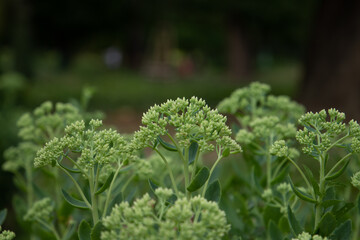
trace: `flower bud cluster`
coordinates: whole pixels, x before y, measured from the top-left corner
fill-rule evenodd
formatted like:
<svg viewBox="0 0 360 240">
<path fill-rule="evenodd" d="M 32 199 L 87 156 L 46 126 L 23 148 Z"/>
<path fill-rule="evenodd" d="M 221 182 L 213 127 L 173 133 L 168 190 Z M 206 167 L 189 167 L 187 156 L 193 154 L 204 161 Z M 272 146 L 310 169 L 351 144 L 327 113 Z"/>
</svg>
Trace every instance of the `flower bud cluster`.
<svg viewBox="0 0 360 240">
<path fill-rule="evenodd" d="M 24 220 L 29 221 L 31 221 L 42 220 L 46 222 L 49 221 L 54 210 L 54 205 L 50 198 L 45 198 L 43 199 L 38 201 L 34 203 L 32 207 L 28 210 L 27 214 L 24 216 Z"/>
<path fill-rule="evenodd" d="M 141 198 L 136 200 L 132 207 L 126 201 L 114 207 L 110 215 L 103 220 L 105 228 L 101 235 L 101 239 L 134 239 L 143 240 L 147 239 L 154 240 L 166 240 L 177 239 L 181 240 L 190 239 L 198 240 L 203 239 L 208 239 L 213 240 L 220 239 L 229 231 L 229 226 L 226 222 L 225 213 L 219 209 L 218 205 L 214 202 L 210 202 L 199 196 L 192 198 L 189 200 L 184 197 L 179 199 L 172 205 L 167 208 L 163 218 L 159 218 L 157 210 L 164 208 L 155 208 L 155 201 L 146 194 Z M 160 188 L 154 192 L 162 201 L 172 195 L 172 190 L 168 190 Z"/>
<path fill-rule="evenodd" d="M 290 152 L 289 149 L 284 140 L 278 140 L 271 146 L 270 151 L 271 154 L 280 157 L 284 157 L 289 156 Z"/>
<path fill-rule="evenodd" d="M 304 126 L 304 129 L 298 130 L 296 137 L 299 143 L 305 145 L 302 149 L 304 153 L 311 155 L 316 154 L 323 151 L 327 151 L 331 147 L 333 142 L 341 135 L 345 134 L 347 127 L 343 121 L 345 120 L 345 114 L 335 109 L 329 109 L 327 112 L 324 110 L 315 113 L 311 112 L 306 113 L 299 119 L 299 123 Z M 360 127 L 358 123 L 352 120 L 349 123 L 348 135 L 352 137 L 351 147 L 354 152 L 360 152 L 360 143 L 359 139 L 360 135 Z"/>
<path fill-rule="evenodd" d="M 304 232 L 300 234 L 296 237 L 298 238 L 292 238 L 292 240 L 328 240 L 328 238 L 326 237 L 322 237 L 318 235 L 313 235 L 313 236 L 306 232 Z"/>
<path fill-rule="evenodd" d="M 3 232 L 1 227 L 0 225 L 0 240 L 11 240 L 15 238 L 15 233 L 11 231 L 7 230 L 3 230 Z"/>
<path fill-rule="evenodd" d="M 68 124 L 82 119 L 81 115 L 78 109 L 71 104 L 57 103 L 55 109 L 51 102 L 47 101 L 35 109 L 32 114 L 28 113 L 24 114 L 19 120 L 17 124 L 20 129 L 19 132 L 19 136 L 24 140 L 32 141 L 37 142 L 44 143 L 44 140 L 53 137 L 62 129 Z"/>
<path fill-rule="evenodd" d="M 192 141 L 198 142 L 200 151 L 210 151 L 214 150 L 213 142 L 215 141 L 224 148 L 229 148 L 233 151 L 240 151 L 240 147 L 236 142 L 229 139 L 231 131 L 226 124 L 226 117 L 219 114 L 217 110 L 212 110 L 206 105 L 205 101 L 196 97 L 192 97 L 191 99 L 179 98 L 175 100 L 170 100 L 160 105 L 156 105 L 150 108 L 142 117 L 142 123 L 146 126 L 141 126 L 139 131 L 135 132 L 134 138 L 132 144 L 135 149 L 141 149 L 148 146 L 152 146 L 159 136 L 169 134 L 169 130 L 173 128 L 176 130 L 175 136 L 179 146 L 185 148 L 189 147 Z"/>
<path fill-rule="evenodd" d="M 102 122 L 99 120 L 91 120 L 89 124 L 90 128 L 86 130 L 84 121 L 78 121 L 70 125 L 65 128 L 66 135 L 60 139 L 54 138 L 38 151 L 35 160 L 35 167 L 40 167 L 51 164 L 65 154 L 65 150 L 68 150 L 72 152 L 79 152 L 80 154 L 77 160 L 78 164 L 86 169 L 93 167 L 96 163 L 102 165 L 115 162 L 119 159 L 125 159 L 131 157 L 131 151 L 123 137 L 114 130 L 108 129 L 98 131 L 97 128 L 101 126 Z"/>
<path fill-rule="evenodd" d="M 351 181 L 352 185 L 360 190 L 360 171 L 356 172 L 351 178 Z"/>
<path fill-rule="evenodd" d="M 4 152 L 4 157 L 6 161 L 2 166 L 5 171 L 9 171 L 14 173 L 18 171 L 19 169 L 24 168 L 25 168 L 26 164 L 31 163 L 38 149 L 38 146 L 31 142 L 22 142 L 16 147 L 11 147 Z"/>
</svg>

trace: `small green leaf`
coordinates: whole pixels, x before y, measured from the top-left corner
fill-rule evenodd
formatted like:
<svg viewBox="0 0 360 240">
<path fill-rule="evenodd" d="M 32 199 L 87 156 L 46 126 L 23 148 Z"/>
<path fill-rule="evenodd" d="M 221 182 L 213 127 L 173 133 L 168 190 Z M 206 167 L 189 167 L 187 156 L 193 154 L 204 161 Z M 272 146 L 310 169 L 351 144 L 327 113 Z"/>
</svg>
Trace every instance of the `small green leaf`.
<svg viewBox="0 0 360 240">
<path fill-rule="evenodd" d="M 120 193 L 116 194 L 112 201 L 111 201 L 107 210 L 107 215 L 109 215 L 113 207 L 117 204 L 123 201 L 124 197 L 123 199 L 123 195 L 120 191 Z"/>
<path fill-rule="evenodd" d="M 294 186 L 291 180 L 291 178 L 289 178 L 289 182 L 294 193 L 301 199 L 305 201 L 307 201 L 312 203 L 316 203 L 318 202 L 311 197 L 311 196 L 301 191 Z"/>
<path fill-rule="evenodd" d="M 353 208 L 356 206 L 352 203 L 346 203 L 345 205 L 338 210 L 334 212 L 334 214 L 336 218 L 336 219 L 340 219 L 342 217 Z"/>
<path fill-rule="evenodd" d="M 77 208 L 84 209 L 88 209 L 88 207 L 86 203 L 85 202 L 74 198 L 70 195 L 63 189 L 62 188 L 62 193 L 65 200 L 71 205 Z"/>
<path fill-rule="evenodd" d="M 341 201 L 336 199 L 332 199 L 330 200 L 326 200 L 322 202 L 321 203 L 321 207 L 322 205 L 325 209 L 327 208 L 335 205 L 341 202 Z"/>
<path fill-rule="evenodd" d="M 2 225 L 6 218 L 7 214 L 7 209 L 4 209 L 0 211 L 0 227 Z"/>
<path fill-rule="evenodd" d="M 150 179 L 148 179 L 149 185 L 152 191 L 155 193 L 155 191 L 158 187 L 158 185 L 154 183 L 154 181 Z"/>
<path fill-rule="evenodd" d="M 79 226 L 78 233 L 79 240 L 91 240 L 91 228 L 89 223 L 84 220 L 83 219 Z"/>
<path fill-rule="evenodd" d="M 263 213 L 263 217 L 265 225 L 265 226 L 269 226 L 268 225 L 270 221 L 271 220 L 275 222 L 278 222 L 282 216 L 283 215 L 280 211 L 280 208 L 271 206 L 265 206 Z"/>
<path fill-rule="evenodd" d="M 177 150 L 176 146 L 173 145 L 168 143 L 163 140 L 162 139 L 159 135 L 157 139 L 159 142 L 166 150 L 171 151 L 178 151 L 178 148 Z"/>
<path fill-rule="evenodd" d="M 222 153 L 223 158 L 224 157 L 228 157 L 230 154 L 230 148 L 226 148 Z"/>
<path fill-rule="evenodd" d="M 317 227 L 317 228 L 319 231 L 320 235 L 327 236 L 333 232 L 337 225 L 336 218 L 331 212 L 328 212 L 324 214 L 319 223 Z"/>
<path fill-rule="evenodd" d="M 108 177 L 103 185 L 96 191 L 95 195 L 97 195 L 105 191 L 110 185 L 113 179 L 114 175 L 114 173 L 111 173 Z"/>
<path fill-rule="evenodd" d="M 313 175 L 313 174 L 309 168 L 305 165 L 303 165 L 303 167 L 305 171 L 306 177 L 309 179 L 312 186 L 316 195 L 320 195 L 319 186 Z"/>
<path fill-rule="evenodd" d="M 294 235 L 296 236 L 302 233 L 303 231 L 303 230 L 297 220 L 290 207 L 289 205 L 288 208 L 288 219 L 290 227 Z"/>
<path fill-rule="evenodd" d="M 268 227 L 270 238 L 272 240 L 279 240 L 283 239 L 282 233 L 281 232 L 277 225 L 275 224 L 273 220 L 270 220 Z"/>
<path fill-rule="evenodd" d="M 207 189 L 205 194 L 205 198 L 209 201 L 219 202 L 221 197 L 221 186 L 219 180 L 217 179 L 209 185 Z"/>
<path fill-rule="evenodd" d="M 101 221 L 98 221 L 92 229 L 90 236 L 91 236 L 91 240 L 101 240 L 101 233 L 104 229 L 104 227 Z"/>
<path fill-rule="evenodd" d="M 190 146 L 189 149 L 189 161 L 188 163 L 189 165 L 193 163 L 195 160 L 197 154 L 198 148 L 198 143 L 194 141 L 192 141 Z"/>
<path fill-rule="evenodd" d="M 351 220 L 347 220 L 335 229 L 329 237 L 329 239 L 334 240 L 349 240 L 351 239 L 352 225 Z"/>
<path fill-rule="evenodd" d="M 202 167 L 196 175 L 193 180 L 187 188 L 187 189 L 189 192 L 193 192 L 197 190 L 203 186 L 209 177 L 209 169 L 206 167 Z"/>
<path fill-rule="evenodd" d="M 75 173 L 79 173 L 82 172 L 78 169 L 70 168 L 66 166 L 63 164 L 62 163 L 62 158 L 64 157 L 62 157 L 58 159 L 57 163 L 58 163 L 60 167 L 69 172 Z"/>
<path fill-rule="evenodd" d="M 331 175 L 326 177 L 325 180 L 333 180 L 340 176 L 341 176 L 341 174 L 345 171 L 347 167 L 350 162 L 350 159 L 346 161 L 344 165 L 343 165 L 341 169 L 340 169 L 335 173 Z"/>
</svg>

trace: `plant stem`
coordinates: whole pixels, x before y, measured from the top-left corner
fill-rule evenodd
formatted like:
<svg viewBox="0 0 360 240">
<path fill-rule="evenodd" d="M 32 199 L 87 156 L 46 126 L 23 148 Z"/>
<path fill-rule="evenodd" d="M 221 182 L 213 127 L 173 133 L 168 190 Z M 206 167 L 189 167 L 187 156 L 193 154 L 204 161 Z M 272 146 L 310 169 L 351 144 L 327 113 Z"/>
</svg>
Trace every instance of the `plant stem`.
<svg viewBox="0 0 360 240">
<path fill-rule="evenodd" d="M 191 194 L 188 190 L 187 192 L 187 188 L 189 185 L 189 168 L 188 164 L 189 154 L 189 148 L 185 148 L 185 158 L 183 162 L 184 174 L 185 183 L 184 190 L 186 192 L 186 196 L 188 200 L 190 199 L 191 195 Z"/>
<path fill-rule="evenodd" d="M 91 205 L 85 196 L 83 192 L 77 182 L 68 171 L 64 169 L 59 165 L 57 166 L 64 171 L 70 178 L 74 184 L 80 195 L 85 203 L 88 207 L 90 209 L 92 208 Z"/>
<path fill-rule="evenodd" d="M 103 219 L 106 216 L 107 212 L 107 210 L 109 203 L 112 190 L 112 188 L 119 172 L 122 166 L 122 164 L 118 162 L 118 167 L 115 173 L 111 182 L 108 190 L 107 193 L 104 207 L 102 217 Z"/>
<path fill-rule="evenodd" d="M 157 152 L 164 162 L 168 171 L 172 184 L 173 187 L 175 192 L 176 196 L 179 197 L 179 195 L 175 180 L 171 169 L 166 159 L 160 151 L 159 151 L 155 148 L 154 150 Z"/>
<path fill-rule="evenodd" d="M 99 219 L 97 205 L 97 197 L 95 196 L 95 192 L 96 190 L 94 185 L 96 185 L 96 183 L 94 183 L 94 169 L 92 168 L 88 171 L 90 171 L 89 178 L 89 183 L 91 198 L 92 206 L 91 208 L 93 221 L 93 225 L 95 225 L 98 221 Z"/>
<path fill-rule="evenodd" d="M 336 168 L 342 164 L 342 162 L 343 162 L 353 154 L 354 153 L 349 153 L 346 155 L 335 164 L 332 168 L 326 175 L 325 177 L 329 176 L 334 172 Z"/>
<path fill-rule="evenodd" d="M 320 155 L 320 167 L 319 186 L 319 190 L 320 194 L 318 200 L 317 199 L 318 203 L 316 204 L 315 211 L 315 224 L 314 229 L 315 231 L 321 219 L 322 211 L 321 203 L 324 195 L 325 193 L 325 159 L 324 154 L 322 155 Z"/>
<path fill-rule="evenodd" d="M 209 183 L 211 176 L 216 166 L 222 158 L 223 157 L 218 155 L 218 157 L 214 164 L 213 165 L 210 171 L 209 177 L 208 178 L 205 184 L 204 183 L 203 191 L 201 196 L 204 197 L 206 192 L 207 187 Z"/>
<path fill-rule="evenodd" d="M 54 227 L 55 226 L 52 226 L 48 224 L 42 220 L 38 218 L 36 218 L 36 222 L 37 221 L 46 228 L 54 234 L 54 235 L 57 240 L 61 240 L 60 236 L 59 235 Z"/>
<path fill-rule="evenodd" d="M 196 155 L 195 159 L 193 163 L 193 167 L 191 177 L 191 182 L 194 178 L 196 173 L 196 168 L 200 153 L 199 149 L 196 154 Z"/>
<path fill-rule="evenodd" d="M 27 200 L 28 208 L 31 208 L 32 204 L 33 206 L 34 196 L 33 182 L 32 167 L 32 161 L 27 161 L 25 167 L 26 180 L 27 188 Z"/>
</svg>

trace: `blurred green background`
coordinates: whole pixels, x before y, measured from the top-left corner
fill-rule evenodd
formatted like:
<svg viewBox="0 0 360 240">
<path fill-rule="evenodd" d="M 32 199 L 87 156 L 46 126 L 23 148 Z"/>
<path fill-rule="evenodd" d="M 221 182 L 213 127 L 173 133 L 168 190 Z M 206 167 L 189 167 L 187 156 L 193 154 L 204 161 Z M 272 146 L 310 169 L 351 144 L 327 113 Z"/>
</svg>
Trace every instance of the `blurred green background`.
<svg viewBox="0 0 360 240">
<path fill-rule="evenodd" d="M 274 94 L 286 94 L 305 104 L 307 109 L 316 110 L 328 107 L 336 107 L 345 112 L 351 117 L 358 117 L 360 108 L 359 84 L 360 74 L 360 0 L 322 0 L 225 0 L 221 1 L 187 0 L 119 0 L 113 1 L 73 0 L 0 0 L 0 152 L 17 142 L 16 130 L 16 119 L 24 112 L 32 109 L 46 100 L 67 102 L 71 99 L 80 99 L 84 88 L 94 92 L 88 108 L 104 111 L 107 116 L 105 123 L 117 126 L 122 132 L 132 132 L 138 128 L 142 112 L 155 103 L 160 103 L 169 98 L 197 96 L 202 97 L 213 107 L 234 90 L 255 80 L 271 84 Z M 11 198 L 11 184 L 1 184 L 1 208 L 8 206 Z M 1 171 L 1 182 L 11 183 L 11 176 Z"/>
</svg>

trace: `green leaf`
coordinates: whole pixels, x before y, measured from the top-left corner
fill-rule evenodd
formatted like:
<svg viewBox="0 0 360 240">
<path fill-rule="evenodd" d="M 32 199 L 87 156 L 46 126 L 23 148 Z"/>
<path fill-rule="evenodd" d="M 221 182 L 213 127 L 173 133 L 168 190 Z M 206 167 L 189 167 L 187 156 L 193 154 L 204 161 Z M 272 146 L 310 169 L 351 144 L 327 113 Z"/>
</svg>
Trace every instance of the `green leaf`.
<svg viewBox="0 0 360 240">
<path fill-rule="evenodd" d="M 96 191 L 95 195 L 97 195 L 105 191 L 110 185 L 114 176 L 114 173 L 111 173 L 108 177 L 103 185 Z"/>
<path fill-rule="evenodd" d="M 283 181 L 287 175 L 288 173 L 288 167 L 284 167 L 277 175 L 276 177 L 272 179 L 271 184 L 271 185 L 275 185 Z"/>
<path fill-rule="evenodd" d="M 335 229 L 329 237 L 329 239 L 334 240 L 350 240 L 351 238 L 352 226 L 351 220 L 347 220 Z"/>
<path fill-rule="evenodd" d="M 7 209 L 4 209 L 0 211 L 0 227 L 2 225 L 6 218 L 7 214 Z"/>
<path fill-rule="evenodd" d="M 190 146 L 189 149 L 189 161 L 188 163 L 189 165 L 193 163 L 195 160 L 197 154 L 198 148 L 198 143 L 194 141 L 192 141 Z"/>
<path fill-rule="evenodd" d="M 58 163 L 60 167 L 69 172 L 76 173 L 80 173 L 82 172 L 78 169 L 70 168 L 66 166 L 63 164 L 62 165 L 62 161 L 63 157 L 62 157 L 58 159 L 57 163 Z"/>
<path fill-rule="evenodd" d="M 263 218 L 264 220 L 265 226 L 268 226 L 270 221 L 278 222 L 282 216 L 283 215 L 280 211 L 280 208 L 277 207 L 267 206 L 264 209 L 263 214 Z"/>
<path fill-rule="evenodd" d="M 326 212 L 321 219 L 317 227 L 318 231 L 319 229 L 319 234 L 323 236 L 327 236 L 331 234 L 333 232 L 337 225 L 336 218 L 331 212 Z"/>
<path fill-rule="evenodd" d="M 275 224 L 273 220 L 270 220 L 268 227 L 268 229 L 270 237 L 271 240 L 279 240 L 283 239 L 282 233 L 281 232 L 277 225 Z"/>
<path fill-rule="evenodd" d="M 357 201 L 358 214 L 360 215 L 360 194 L 358 194 Z"/>
<path fill-rule="evenodd" d="M 65 234 L 65 236 L 63 236 L 62 240 L 66 240 L 73 239 L 73 236 L 76 230 L 77 226 L 78 225 L 74 222 L 70 223 L 69 223 L 68 227 L 67 229 L 68 229 Z"/>
<path fill-rule="evenodd" d="M 316 203 L 318 202 L 311 197 L 311 196 L 301 191 L 294 186 L 291 180 L 291 178 L 289 178 L 289 182 L 294 193 L 301 199 L 305 201 L 307 201 L 312 203 Z"/>
<path fill-rule="evenodd" d="M 306 177 L 309 179 L 312 186 L 316 195 L 320 195 L 319 185 L 318 184 L 313 175 L 313 174 L 309 168 L 305 165 L 303 165 L 303 167 L 305 171 Z"/>
<path fill-rule="evenodd" d="M 221 197 L 221 186 L 219 180 L 217 179 L 209 185 L 207 189 L 205 194 L 205 198 L 210 201 L 219 202 Z"/>
<path fill-rule="evenodd" d="M 322 202 L 321 203 L 321 207 L 322 205 L 325 209 L 327 208 L 335 205 L 341 202 L 341 201 L 336 199 L 332 199 L 330 200 L 326 200 Z"/>
<path fill-rule="evenodd" d="M 350 159 L 346 161 L 344 165 L 343 165 L 341 169 L 340 169 L 335 173 L 331 175 L 326 177 L 325 180 L 333 180 L 340 176 L 341 176 L 341 174 L 345 171 L 347 167 L 350 162 Z"/>
<path fill-rule="evenodd" d="M 123 199 L 123 195 L 121 191 L 120 193 L 116 194 L 112 201 L 111 201 L 107 210 L 107 215 L 109 215 L 112 209 L 115 205 L 116 204 L 117 204 L 123 201 L 124 197 Z"/>
<path fill-rule="evenodd" d="M 230 148 L 226 148 L 222 153 L 223 158 L 224 157 L 228 157 L 230 154 Z"/>
<path fill-rule="evenodd" d="M 158 187 L 158 185 L 154 183 L 154 181 L 150 179 L 148 179 L 149 185 L 152 191 L 155 193 L 155 191 Z"/>
<path fill-rule="evenodd" d="M 77 208 L 83 209 L 87 209 L 89 208 L 85 202 L 74 198 L 70 195 L 63 189 L 62 188 L 62 193 L 65 200 L 71 205 Z"/>
<path fill-rule="evenodd" d="M 196 175 L 190 184 L 187 188 L 187 189 L 189 192 L 193 192 L 197 190 L 203 186 L 209 177 L 209 169 L 206 167 L 202 167 Z"/>
<path fill-rule="evenodd" d="M 79 226 L 78 233 L 79 240 L 91 240 L 91 228 L 89 223 L 84 220 L 83 219 Z"/>
<path fill-rule="evenodd" d="M 178 148 L 177 150 L 176 146 L 173 145 L 168 143 L 163 140 L 162 139 L 159 135 L 157 139 L 159 142 L 166 150 L 171 151 L 178 151 Z"/>
<path fill-rule="evenodd" d="M 356 206 L 352 203 L 346 203 L 343 207 L 338 210 L 334 212 L 334 214 L 337 220 L 338 218 L 338 220 L 342 217 L 353 208 Z"/>
<path fill-rule="evenodd" d="M 98 221 L 92 229 L 90 236 L 91 236 L 91 240 L 101 240 L 101 233 L 104 229 L 104 227 L 101 221 Z"/>
<path fill-rule="evenodd" d="M 290 207 L 289 205 L 288 208 L 288 219 L 291 230 L 295 236 L 296 236 L 302 233 L 303 231 L 303 230 L 297 220 Z"/>
</svg>

